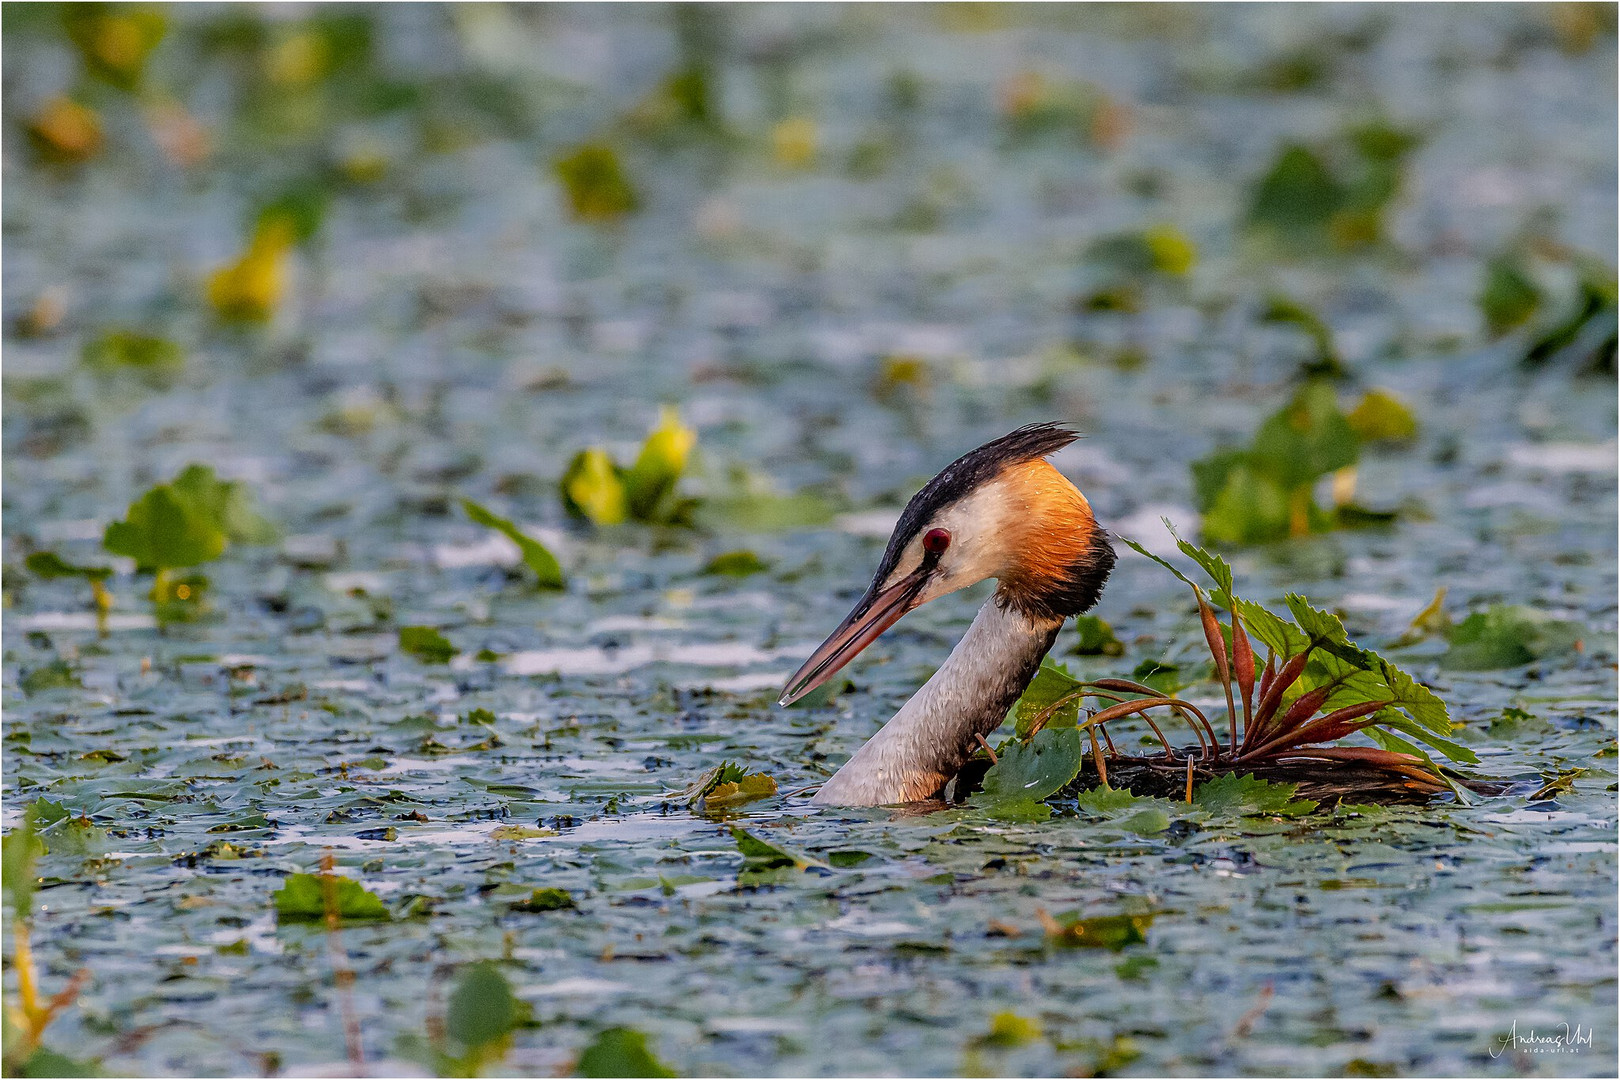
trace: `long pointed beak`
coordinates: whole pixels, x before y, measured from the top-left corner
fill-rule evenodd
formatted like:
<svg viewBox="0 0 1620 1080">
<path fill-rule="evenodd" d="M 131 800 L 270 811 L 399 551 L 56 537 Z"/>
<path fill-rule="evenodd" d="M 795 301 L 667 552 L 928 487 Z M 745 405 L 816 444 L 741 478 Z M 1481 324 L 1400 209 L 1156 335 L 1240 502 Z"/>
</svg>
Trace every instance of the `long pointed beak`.
<svg viewBox="0 0 1620 1080">
<path fill-rule="evenodd" d="M 787 682 L 777 705 L 784 707 L 790 705 L 827 681 L 905 614 L 917 606 L 917 599 L 934 568 L 926 564 L 892 586 L 876 593 L 870 591 L 854 609 Z"/>
</svg>

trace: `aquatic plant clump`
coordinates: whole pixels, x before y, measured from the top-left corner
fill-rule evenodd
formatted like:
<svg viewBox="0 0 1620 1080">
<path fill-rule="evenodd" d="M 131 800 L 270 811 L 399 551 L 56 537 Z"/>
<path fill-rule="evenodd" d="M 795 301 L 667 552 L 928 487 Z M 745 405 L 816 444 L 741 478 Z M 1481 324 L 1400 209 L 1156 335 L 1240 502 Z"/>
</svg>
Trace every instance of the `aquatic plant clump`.
<svg viewBox="0 0 1620 1080">
<path fill-rule="evenodd" d="M 1125 544 L 1170 570 L 1194 591 L 1215 674 L 1226 699 L 1226 717 L 1213 720 L 1190 701 L 1133 679 L 1076 680 L 1056 666 L 1046 665 L 1014 708 L 1017 739 L 1026 746 L 1048 727 L 1073 727 L 1080 736 L 1066 743 L 1074 768 L 1065 770 L 1071 779 L 1080 772 L 1080 757 L 1088 743 L 1098 784 L 1110 786 L 1110 775 L 1161 794 L 1182 791 L 1190 801 L 1194 779 L 1241 773 L 1297 783 L 1302 794 L 1321 800 L 1352 796 L 1362 800 L 1420 801 L 1450 789 L 1462 797 L 1461 783 L 1489 791 L 1489 784 L 1461 780 L 1436 763 L 1424 746 L 1458 763 L 1476 763 L 1474 752 L 1448 738 L 1453 726 L 1443 700 L 1380 655 L 1351 643 L 1339 619 L 1293 594 L 1286 598 L 1291 620 L 1234 594 L 1231 569 L 1222 559 L 1175 536 L 1179 549 L 1203 568 L 1217 587 L 1210 593 L 1134 541 Z M 1134 757 L 1118 752 L 1107 726 L 1131 716 L 1141 717 L 1163 748 L 1162 756 Z M 1167 712 L 1189 726 L 1197 747 L 1176 748 L 1153 717 Z M 1340 741 L 1359 732 L 1378 745 L 1340 745 Z M 983 782 L 992 790 L 1004 768 L 999 759 Z M 1223 625 L 1210 600 L 1228 612 Z"/>
</svg>

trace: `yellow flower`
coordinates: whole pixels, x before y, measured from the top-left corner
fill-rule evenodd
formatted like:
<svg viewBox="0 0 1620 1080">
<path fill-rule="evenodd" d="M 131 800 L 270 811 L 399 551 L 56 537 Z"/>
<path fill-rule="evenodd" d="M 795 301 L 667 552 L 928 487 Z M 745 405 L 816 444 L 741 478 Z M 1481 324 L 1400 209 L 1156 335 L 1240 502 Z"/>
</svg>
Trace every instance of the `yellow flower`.
<svg viewBox="0 0 1620 1080">
<path fill-rule="evenodd" d="M 263 224 L 256 233 L 248 249 L 239 260 L 214 272 L 207 281 L 207 296 L 210 304 L 222 318 L 233 321 L 265 321 L 272 315 L 286 288 L 287 260 L 293 239 L 291 227 L 284 221 L 273 219 Z"/>
</svg>

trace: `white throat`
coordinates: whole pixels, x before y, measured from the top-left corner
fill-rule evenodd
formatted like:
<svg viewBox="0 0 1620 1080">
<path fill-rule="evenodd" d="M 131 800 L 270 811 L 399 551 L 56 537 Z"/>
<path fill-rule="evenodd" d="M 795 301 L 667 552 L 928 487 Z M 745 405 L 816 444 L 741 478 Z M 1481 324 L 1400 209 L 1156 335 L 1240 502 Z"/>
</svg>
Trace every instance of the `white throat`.
<svg viewBox="0 0 1620 1080">
<path fill-rule="evenodd" d="M 983 605 L 966 633 L 936 674 L 816 793 L 813 803 L 837 806 L 867 806 L 903 803 L 932 797 L 953 777 L 978 748 L 978 738 L 995 730 L 1027 685 L 1054 640 L 1063 620 L 1034 619 L 991 598 Z"/>
</svg>

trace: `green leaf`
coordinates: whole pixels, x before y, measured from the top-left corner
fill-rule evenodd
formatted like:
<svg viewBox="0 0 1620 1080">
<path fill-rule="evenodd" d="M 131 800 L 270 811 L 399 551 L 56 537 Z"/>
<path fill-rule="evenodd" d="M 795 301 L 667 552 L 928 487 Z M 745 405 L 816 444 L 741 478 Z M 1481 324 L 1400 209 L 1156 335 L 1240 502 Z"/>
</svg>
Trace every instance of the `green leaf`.
<svg viewBox="0 0 1620 1080">
<path fill-rule="evenodd" d="M 1156 916 L 1152 913 L 1082 916 L 1079 912 L 1071 911 L 1043 918 L 1048 944 L 1065 948 L 1102 948 L 1117 952 L 1129 946 L 1146 942 L 1146 934 Z"/>
<path fill-rule="evenodd" d="M 69 38 L 77 47 L 86 71 L 118 89 L 133 92 L 141 87 L 149 56 L 166 35 L 168 20 L 163 11 L 148 7 L 91 5 L 84 8 L 68 6 L 62 12 L 63 24 Z M 79 1075 L 63 1073 L 55 1075 Z"/>
<path fill-rule="evenodd" d="M 1316 378 L 1300 389 L 1285 407 L 1262 422 L 1249 449 L 1221 451 L 1192 465 L 1196 494 L 1203 517 L 1202 532 L 1207 540 L 1226 543 L 1256 543 L 1283 538 L 1299 531 L 1330 527 L 1334 521 L 1311 501 L 1311 487 L 1318 478 L 1355 463 L 1359 455 L 1359 439 L 1337 402 L 1336 392 L 1326 380 Z"/>
<path fill-rule="evenodd" d="M 490 833 L 490 839 L 498 842 L 515 841 L 556 836 L 557 830 L 532 825 L 516 824 L 506 824 L 495 827 Z"/>
<path fill-rule="evenodd" d="M 1284 408 L 1266 419 L 1257 431 L 1251 449 L 1251 464 L 1276 480 L 1286 489 L 1314 483 L 1318 478 L 1355 463 L 1359 455 L 1359 440 L 1339 406 L 1333 386 L 1326 380 L 1314 379 L 1301 388 Z"/>
<path fill-rule="evenodd" d="M 251 497 L 243 483 L 220 481 L 209 466 L 192 464 L 169 484 L 156 486 L 129 507 L 124 521 L 110 524 L 104 535 L 104 546 L 110 553 L 134 558 L 143 572 L 193 566 L 218 558 L 229 542 L 262 543 L 274 539 L 275 529 L 253 509 Z"/>
<path fill-rule="evenodd" d="M 1451 629 L 1448 650 L 1441 658 L 1442 665 L 1455 670 L 1490 670 L 1521 666 L 1544 657 L 1569 651 L 1584 636 L 1584 628 L 1576 624 L 1555 619 L 1529 608 L 1515 605 L 1499 605 L 1469 615 Z"/>
<path fill-rule="evenodd" d="M 25 560 L 25 566 L 32 573 L 44 579 L 79 578 L 92 581 L 105 580 L 112 572 L 112 568 L 101 566 L 83 566 L 68 563 L 55 553 L 47 551 L 38 551 L 29 554 Z"/>
<path fill-rule="evenodd" d="M 1042 1029 L 1038 1020 L 1021 1016 L 1012 1012 L 1000 1012 L 992 1015 L 988 1032 L 971 1040 L 971 1045 L 979 1048 L 1002 1049 L 1017 1047 L 1037 1040 L 1041 1037 Z"/>
<path fill-rule="evenodd" d="M 703 574 L 737 577 L 744 577 L 768 570 L 770 566 L 752 551 L 744 549 L 722 553 L 711 559 L 702 570 Z"/>
<path fill-rule="evenodd" d="M 686 469 L 690 453 L 696 442 L 696 432 L 681 423 L 678 410 L 670 405 L 661 410 L 660 423 L 649 435 L 636 460 L 623 477 L 629 513 L 639 521 L 662 522 L 670 519 L 670 503 L 673 499 L 676 485 Z"/>
<path fill-rule="evenodd" d="M 94 1062 L 85 1060 L 76 1060 L 43 1046 L 36 1046 L 26 1060 L 18 1067 L 16 1072 L 8 1074 L 23 1078 L 78 1077 L 94 1077 L 102 1075 Z"/>
<path fill-rule="evenodd" d="M 1478 757 L 1472 750 L 1450 739 L 1439 736 L 1414 721 L 1403 712 L 1393 709 L 1384 709 L 1373 715 L 1377 725 L 1363 729 L 1363 733 L 1384 745 L 1380 737 L 1398 732 L 1439 751 L 1453 761 L 1466 764 L 1478 764 Z M 1401 752 L 1414 752 L 1438 772 L 1438 768 L 1429 756 L 1415 747 Z M 1401 746 L 1411 746 L 1403 741 Z"/>
<path fill-rule="evenodd" d="M 452 992 L 445 1017 L 445 1034 L 469 1053 L 480 1053 L 507 1038 L 519 1021 L 519 1005 L 507 980 L 493 962 L 485 961 L 470 966 L 461 977 Z"/>
<path fill-rule="evenodd" d="M 721 763 L 708 769 L 684 789 L 664 795 L 647 797 L 655 800 L 679 802 L 690 805 L 698 801 L 705 794 L 718 784 L 737 780 L 746 774 L 744 769 L 729 761 L 722 761 Z"/>
<path fill-rule="evenodd" d="M 1163 519 L 1165 526 L 1175 541 L 1179 550 L 1199 565 L 1211 578 L 1219 589 L 1230 593 L 1233 586 L 1233 579 L 1230 567 L 1224 559 L 1182 539 L 1168 519 Z"/>
<path fill-rule="evenodd" d="M 1302 595 L 1292 593 L 1285 596 L 1285 602 L 1299 627 L 1312 641 L 1348 644 L 1347 634 L 1340 619 L 1331 613 L 1312 607 Z"/>
<path fill-rule="evenodd" d="M 1399 163 L 1423 142 L 1422 137 L 1414 132 L 1397 128 L 1382 119 L 1352 127 L 1347 133 L 1350 144 L 1366 162 L 1388 164 Z"/>
<path fill-rule="evenodd" d="M 251 493 L 243 482 L 219 480 L 210 466 L 191 464 L 171 484 L 176 494 L 209 515 L 232 543 L 263 544 L 275 541 L 277 534 L 274 526 L 255 511 Z"/>
<path fill-rule="evenodd" d="M 1118 638 L 1110 624 L 1101 618 L 1093 615 L 1080 615 L 1075 617 L 1075 627 L 1078 634 L 1078 642 L 1068 651 L 1077 655 L 1093 655 L 1122 656 L 1125 651 L 1125 646 Z"/>
<path fill-rule="evenodd" d="M 600 526 L 617 525 L 627 520 L 629 511 L 625 486 L 618 470 L 604 449 L 590 447 L 577 453 L 570 462 L 560 483 L 564 507 L 570 515 Z"/>
<path fill-rule="evenodd" d="M 1386 728 L 1370 727 L 1363 730 L 1363 733 L 1382 749 L 1410 755 L 1427 765 L 1440 780 L 1449 786 L 1461 805 L 1472 805 L 1468 790 L 1445 775 L 1429 754 L 1417 746 L 1401 738 Z M 1475 760 L 1471 757 L 1462 760 Z"/>
<path fill-rule="evenodd" d="M 227 543 L 226 533 L 209 510 L 179 496 L 170 485 L 158 485 L 129 506 L 125 520 L 108 525 L 102 542 L 109 553 L 133 558 L 142 571 L 193 566 L 213 560 L 223 553 Z"/>
<path fill-rule="evenodd" d="M 695 781 L 679 791 L 644 797 L 636 801 L 642 803 L 665 802 L 678 803 L 704 812 L 731 808 L 745 803 L 777 794 L 778 789 L 775 779 L 764 773 L 747 774 L 743 768 L 728 761 L 707 770 Z"/>
<path fill-rule="evenodd" d="M 748 802 L 777 795 L 778 789 L 776 781 L 767 774 L 759 773 L 715 784 L 702 796 L 701 803 L 703 810 L 713 810 L 738 806 Z"/>
<path fill-rule="evenodd" d="M 1135 796 L 1129 790 L 1108 788 L 1096 788 L 1080 793 L 1075 800 L 1079 810 L 1099 816 L 1110 817 L 1116 816 L 1120 811 L 1135 809 L 1142 804 L 1151 804 L 1154 800 Z"/>
<path fill-rule="evenodd" d="M 1290 607 L 1320 644 L 1286 702 L 1311 689 L 1332 684 L 1336 686 L 1319 710 L 1323 713 L 1366 702 L 1391 702 L 1372 716 L 1373 723 L 1400 730 L 1441 751 L 1454 760 L 1471 763 L 1477 760 L 1473 752 L 1449 739 L 1454 728 L 1444 701 L 1390 661 L 1347 640 L 1337 618 L 1311 607 L 1300 597 L 1290 596 Z M 1273 634 L 1273 617 L 1245 601 L 1240 608 L 1253 636 L 1265 640 Z M 1300 632 L 1288 626 L 1287 655 L 1297 655 L 1306 645 Z M 1371 736 L 1377 729 L 1368 727 L 1363 731 Z"/>
<path fill-rule="evenodd" d="M 0 879 L 14 919 L 25 919 L 30 916 L 33 896 L 37 882 L 36 860 L 47 850 L 38 836 L 31 821 L 25 816 L 23 823 L 6 834 L 0 842 Z"/>
<path fill-rule="evenodd" d="M 1300 239 L 1325 231 L 1334 214 L 1340 210 L 1347 198 L 1346 190 L 1314 151 L 1295 142 L 1284 145 L 1268 171 L 1254 187 L 1247 221 L 1253 226 L 1282 234 L 1285 238 Z"/>
<path fill-rule="evenodd" d="M 24 819 L 38 829 L 51 826 L 70 819 L 73 813 L 62 804 L 53 802 L 44 798 L 38 798 L 24 810 Z"/>
<path fill-rule="evenodd" d="M 543 544 L 526 534 L 511 521 L 496 515 L 471 499 L 462 498 L 462 507 L 473 522 L 496 530 L 516 544 L 520 551 L 524 562 L 534 574 L 540 588 L 562 589 L 565 584 L 563 573 L 558 560 Z"/>
<path fill-rule="evenodd" d="M 657 1058 L 648 1047 L 646 1034 L 627 1027 L 612 1027 L 599 1033 L 581 1055 L 577 1067 L 577 1074 L 584 1077 L 619 1078 L 648 1078 L 675 1077 L 677 1073 Z"/>
<path fill-rule="evenodd" d="M 87 366 L 100 373 L 109 375 L 126 370 L 158 384 L 164 384 L 184 367 L 185 355 L 180 346 L 162 337 L 123 330 L 110 330 L 85 345 L 82 357 Z"/>
<path fill-rule="evenodd" d="M 1280 482 L 1249 465 L 1247 454 L 1223 473 L 1221 486 L 1215 491 L 1203 512 L 1201 534 L 1209 542 L 1231 544 L 1253 544 L 1287 538 L 1291 525 L 1289 495 Z"/>
<path fill-rule="evenodd" d="M 1078 688 L 1082 684 L 1071 676 L 1063 664 L 1045 659 L 1012 709 L 1017 739 L 1026 739 L 1035 720 L 1040 713 Z M 1078 720 L 1080 701 L 1076 699 L 1056 710 L 1045 725 L 1050 729 L 1074 727 Z"/>
<path fill-rule="evenodd" d="M 576 218 L 589 222 L 612 222 L 638 210 L 639 200 L 625 173 L 615 149 L 602 143 L 589 143 L 578 146 L 554 162 L 554 170 L 564 189 L 570 210 Z"/>
<path fill-rule="evenodd" d="M 1163 799 L 1139 798 L 1122 789 L 1097 788 L 1082 793 L 1076 798 L 1077 810 L 1110 822 L 1127 831 L 1140 835 L 1151 835 L 1165 830 L 1170 826 L 1169 804 Z"/>
<path fill-rule="evenodd" d="M 1143 230 L 1106 236 L 1094 242 L 1085 252 L 1085 259 L 1127 279 L 1139 279 L 1154 274 L 1181 276 L 1190 271 L 1197 260 L 1197 248 L 1184 233 L 1173 225 L 1161 224 Z"/>
<path fill-rule="evenodd" d="M 1076 726 L 1054 729 L 1049 727 L 1040 731 L 1028 743 L 1007 745 L 983 778 L 981 790 L 971 797 L 970 804 L 994 813 L 1001 808 L 1017 808 L 1031 802 L 1039 802 L 1054 794 L 1079 774 L 1084 750 L 1082 735 Z"/>
<path fill-rule="evenodd" d="M 76 669 L 66 661 L 58 659 L 26 672 L 19 683 L 25 694 L 31 695 L 48 692 L 52 690 L 77 688 L 82 685 Z"/>
<path fill-rule="evenodd" d="M 1257 778 L 1252 774 L 1241 776 L 1234 773 L 1217 777 L 1198 786 L 1194 792 L 1194 804 L 1203 810 L 1219 814 L 1233 813 L 1247 815 L 1264 814 L 1299 816 L 1314 811 L 1318 804 L 1311 800 L 1293 800 L 1298 784 L 1288 783 L 1271 783 Z"/>
<path fill-rule="evenodd" d="M 1527 323 L 1541 307 L 1544 297 L 1525 264 L 1522 252 L 1508 251 L 1493 257 L 1486 265 L 1483 284 L 1478 302 L 1490 336 L 1499 337 Z"/>
<path fill-rule="evenodd" d="M 107 831 L 96 826 L 84 817 L 76 814 L 61 804 L 40 797 L 25 809 L 24 818 L 34 829 L 36 834 L 46 845 L 43 850 L 57 854 L 92 855 L 106 850 Z"/>
<path fill-rule="evenodd" d="M 288 876 L 280 889 L 273 896 L 278 919 L 291 922 L 323 920 L 326 916 L 325 890 L 321 875 L 296 873 Z M 386 921 L 391 917 L 388 909 L 380 899 L 357 882 L 340 876 L 334 876 L 335 906 L 340 919 Z"/>
<path fill-rule="evenodd" d="M 533 890 L 531 896 L 526 900 L 513 902 L 508 906 L 514 911 L 536 913 L 575 909 L 577 905 L 570 893 L 563 889 L 555 887 L 540 887 Z"/>
<path fill-rule="evenodd" d="M 1230 612 L 1235 604 L 1243 625 L 1249 636 L 1273 650 L 1281 662 L 1303 651 L 1310 644 L 1306 635 L 1293 624 L 1255 602 L 1233 597 L 1228 592 L 1217 592 L 1212 598 Z"/>
<path fill-rule="evenodd" d="M 284 228 L 293 242 L 304 246 L 315 238 L 324 223 L 331 198 L 330 186 L 317 179 L 304 179 L 290 185 L 259 207 L 254 219 L 254 232 L 261 232 L 268 228 Z"/>
<path fill-rule="evenodd" d="M 1192 462 L 1190 466 L 1196 507 L 1201 514 L 1208 514 L 1230 482 L 1232 474 L 1238 469 L 1248 469 L 1248 453 L 1246 449 L 1228 447 L 1214 452 L 1207 457 Z"/>
<path fill-rule="evenodd" d="M 1376 671 L 1381 677 L 1394 706 L 1405 711 L 1423 728 L 1436 735 L 1449 735 L 1454 728 L 1444 701 L 1404 671 L 1377 654 L 1368 653 L 1376 663 Z M 1464 750 L 1465 757 L 1457 760 L 1476 761 L 1472 752 Z M 1339 707 L 1341 703 L 1336 696 L 1328 700 L 1332 707 Z"/>
<path fill-rule="evenodd" d="M 744 871 L 756 871 L 783 869 L 806 870 L 814 868 L 827 869 L 825 864 L 809 856 L 766 842 L 754 834 L 733 825 L 730 831 L 744 860 Z"/>
<path fill-rule="evenodd" d="M 445 663 L 460 652 L 456 647 L 434 628 L 425 626 L 408 626 L 399 628 L 398 636 L 400 648 L 421 660 L 430 663 Z"/>
<path fill-rule="evenodd" d="M 1501 713 L 1490 721 L 1487 730 L 1489 735 L 1494 738 L 1513 740 L 1528 736 L 1538 739 L 1553 734 L 1558 730 L 1555 725 L 1525 710 L 1510 706 L 1504 708 Z"/>
<path fill-rule="evenodd" d="M 1406 404 L 1389 392 L 1379 388 L 1373 388 L 1367 392 L 1346 419 L 1359 439 L 1366 443 L 1402 443 L 1411 441 L 1418 434 L 1418 423 L 1415 415 Z"/>
</svg>

